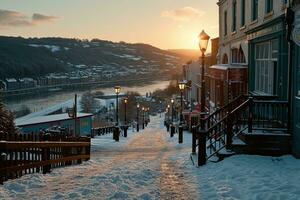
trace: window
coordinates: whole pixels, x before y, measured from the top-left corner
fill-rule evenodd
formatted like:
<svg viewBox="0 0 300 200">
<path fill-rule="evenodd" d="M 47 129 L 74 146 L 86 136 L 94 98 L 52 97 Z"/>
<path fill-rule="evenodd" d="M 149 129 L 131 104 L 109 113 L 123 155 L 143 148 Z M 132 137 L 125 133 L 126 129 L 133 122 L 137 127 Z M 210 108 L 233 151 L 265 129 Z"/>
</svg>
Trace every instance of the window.
<svg viewBox="0 0 300 200">
<path fill-rule="evenodd" d="M 236 30 L 236 12 L 237 11 L 236 7 L 237 9 L 236 4 L 237 6 L 236 0 L 233 1 L 232 12 L 232 32 L 235 32 Z"/>
<path fill-rule="evenodd" d="M 241 27 L 245 26 L 245 0 L 241 0 Z"/>
<path fill-rule="evenodd" d="M 258 0 L 252 0 L 252 21 L 254 21 L 258 19 Z"/>
<path fill-rule="evenodd" d="M 246 62 L 245 58 L 244 53 L 241 47 L 239 49 L 237 48 L 232 49 L 231 52 L 231 62 L 236 64 L 237 63 L 246 63 Z"/>
<path fill-rule="evenodd" d="M 255 50 L 255 91 L 260 93 L 272 95 L 274 94 L 274 81 L 275 73 L 277 65 L 278 47 L 278 40 L 273 40 L 267 42 L 261 43 L 256 45 Z"/>
<path fill-rule="evenodd" d="M 225 11 L 224 16 L 224 36 L 228 35 L 227 34 L 227 11 Z"/>
<path fill-rule="evenodd" d="M 266 4 L 265 2 L 266 10 L 265 8 L 266 13 L 271 13 L 269 12 L 273 11 L 273 0 L 265 0 Z"/>
<path fill-rule="evenodd" d="M 227 54 L 224 54 L 222 60 L 222 64 L 228 64 L 228 58 Z"/>
</svg>

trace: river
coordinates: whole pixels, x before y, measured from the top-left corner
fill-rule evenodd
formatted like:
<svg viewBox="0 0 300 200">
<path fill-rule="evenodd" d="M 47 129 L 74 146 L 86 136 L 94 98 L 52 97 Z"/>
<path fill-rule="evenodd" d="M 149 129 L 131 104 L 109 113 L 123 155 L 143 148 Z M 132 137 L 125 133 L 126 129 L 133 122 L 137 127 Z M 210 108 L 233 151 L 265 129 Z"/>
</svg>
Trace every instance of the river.
<svg viewBox="0 0 300 200">
<path fill-rule="evenodd" d="M 85 92 L 87 92 L 83 90 L 79 90 L 81 91 L 74 91 L 60 92 L 47 95 L 43 94 L 44 95 L 36 95 L 31 97 L 21 98 L 12 99 L 5 101 L 6 108 L 12 111 L 16 110 L 20 110 L 20 109 L 22 105 L 26 105 L 31 111 L 32 112 L 36 112 L 43 109 L 47 108 L 47 107 L 62 103 L 70 99 L 74 98 L 74 94 L 77 93 L 79 96 Z M 145 95 L 148 92 L 152 92 L 158 89 L 164 89 L 169 85 L 169 81 L 157 81 L 146 85 L 140 86 L 138 86 L 122 87 L 121 91 L 122 93 L 131 92 L 137 92 L 141 94 L 141 95 Z M 114 89 L 110 87 L 108 88 L 100 88 L 91 90 L 92 92 L 101 91 L 105 93 L 103 94 L 112 94 L 114 93 Z"/>
</svg>

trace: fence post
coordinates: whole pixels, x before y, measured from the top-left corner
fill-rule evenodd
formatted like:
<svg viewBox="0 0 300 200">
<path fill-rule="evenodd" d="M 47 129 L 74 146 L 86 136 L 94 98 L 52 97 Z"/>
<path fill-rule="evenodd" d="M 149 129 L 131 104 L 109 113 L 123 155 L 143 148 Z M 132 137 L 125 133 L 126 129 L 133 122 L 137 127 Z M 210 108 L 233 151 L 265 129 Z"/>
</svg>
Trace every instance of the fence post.
<svg viewBox="0 0 300 200">
<path fill-rule="evenodd" d="M 175 127 L 172 123 L 171 128 L 170 137 L 173 137 L 175 133 Z"/>
<path fill-rule="evenodd" d="M 2 154 L 0 150 L 1 155 L 0 156 L 1 156 L 0 159 L 1 163 L 0 161 L 0 170 L 1 168 L 4 169 L 0 171 L 0 184 L 4 184 L 3 183 L 6 179 L 7 175 L 6 168 L 5 170 L 6 166 L 7 162 L 6 163 L 7 155 L 5 152 L 2 152 Z"/>
<path fill-rule="evenodd" d="M 248 124 L 248 132 L 251 133 L 252 133 L 253 129 L 253 108 L 254 102 L 253 97 L 249 97 L 249 109 Z"/>
<path fill-rule="evenodd" d="M 198 137 L 198 166 L 202 166 L 206 164 L 206 134 L 207 134 L 206 130 L 201 130 L 197 133 Z"/>
<path fill-rule="evenodd" d="M 43 148 L 42 151 L 42 161 L 46 161 L 50 160 L 50 148 Z M 51 164 L 47 165 L 44 165 L 43 168 L 43 174 L 49 173 L 51 169 Z"/>
<path fill-rule="evenodd" d="M 196 126 L 192 126 L 192 154 L 196 154 L 196 138 L 197 140 L 196 135 Z"/>
<path fill-rule="evenodd" d="M 227 119 L 226 135 L 226 149 L 232 149 L 233 135 L 233 117 L 231 113 L 229 113 Z"/>
<path fill-rule="evenodd" d="M 119 142 L 120 130 L 118 126 L 117 125 L 114 129 L 113 134 L 113 139 L 117 142 Z"/>
<path fill-rule="evenodd" d="M 89 145 L 86 147 L 85 152 L 86 155 L 89 155 L 89 157 L 84 161 L 86 161 L 90 160 L 90 153 L 91 143 L 91 139 L 89 139 L 88 143 L 89 141 Z"/>
<path fill-rule="evenodd" d="M 124 127 L 124 137 L 126 138 L 127 137 L 127 133 L 128 127 L 126 124 Z"/>
</svg>

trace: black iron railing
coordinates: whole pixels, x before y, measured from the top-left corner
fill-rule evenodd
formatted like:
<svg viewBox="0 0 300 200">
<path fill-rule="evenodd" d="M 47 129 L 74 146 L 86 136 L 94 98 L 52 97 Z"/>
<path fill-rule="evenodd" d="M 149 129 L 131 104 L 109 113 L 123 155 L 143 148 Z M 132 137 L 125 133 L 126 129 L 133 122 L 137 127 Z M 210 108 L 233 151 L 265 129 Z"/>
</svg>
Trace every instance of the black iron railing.
<svg viewBox="0 0 300 200">
<path fill-rule="evenodd" d="M 222 108 L 209 115 L 203 119 L 205 124 L 205 129 L 200 130 L 200 125 L 194 127 L 193 132 L 192 152 L 196 153 L 197 140 L 198 142 L 198 165 L 205 164 L 205 160 L 206 160 L 219 153 L 223 148 L 231 149 L 233 136 L 238 135 L 246 131 L 251 134 L 254 131 L 273 132 L 280 131 L 289 132 L 288 127 L 288 101 L 271 100 L 277 97 L 263 96 L 250 96 L 242 95 Z M 199 140 L 205 138 L 206 143 Z"/>
</svg>

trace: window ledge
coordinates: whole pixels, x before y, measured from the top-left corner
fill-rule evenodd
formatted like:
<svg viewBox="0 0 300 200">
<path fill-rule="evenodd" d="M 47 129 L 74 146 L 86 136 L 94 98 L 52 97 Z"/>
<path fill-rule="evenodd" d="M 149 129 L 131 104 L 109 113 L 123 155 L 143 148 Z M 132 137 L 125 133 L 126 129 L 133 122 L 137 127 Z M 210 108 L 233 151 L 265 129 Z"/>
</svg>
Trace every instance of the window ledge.
<svg viewBox="0 0 300 200">
<path fill-rule="evenodd" d="M 258 19 L 254 20 L 250 23 L 250 25 L 254 25 L 254 24 L 258 23 Z"/>
<path fill-rule="evenodd" d="M 236 31 L 234 31 L 230 34 L 233 35 L 234 35 L 238 32 Z"/>
<path fill-rule="evenodd" d="M 264 19 L 267 19 L 274 15 L 274 11 L 273 10 L 271 11 L 270 12 L 265 14 Z"/>
<path fill-rule="evenodd" d="M 245 25 L 239 28 L 241 29 L 238 30 L 242 30 L 246 29 L 246 25 Z"/>
</svg>

